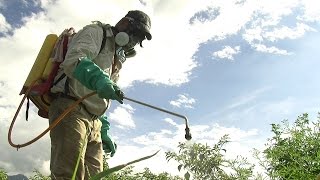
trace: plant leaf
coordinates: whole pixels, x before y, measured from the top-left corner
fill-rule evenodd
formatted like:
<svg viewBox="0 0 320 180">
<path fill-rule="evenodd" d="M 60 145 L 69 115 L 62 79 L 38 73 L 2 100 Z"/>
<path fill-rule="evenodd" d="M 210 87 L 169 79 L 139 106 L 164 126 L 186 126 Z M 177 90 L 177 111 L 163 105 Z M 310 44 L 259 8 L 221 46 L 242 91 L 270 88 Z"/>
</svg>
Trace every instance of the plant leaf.
<svg viewBox="0 0 320 180">
<path fill-rule="evenodd" d="M 189 172 L 186 172 L 184 176 L 186 180 L 189 180 L 190 179 L 190 175 Z"/>
<path fill-rule="evenodd" d="M 108 169 L 90 178 L 90 180 L 99 180 L 104 177 L 106 177 L 110 174 L 114 172 L 118 171 L 124 168 L 129 165 L 145 160 L 150 158 L 156 155 L 160 150 L 158 150 L 158 151 L 151 155 L 140 158 L 129 162 L 125 164 L 119 165 L 115 167 L 111 168 Z"/>
</svg>

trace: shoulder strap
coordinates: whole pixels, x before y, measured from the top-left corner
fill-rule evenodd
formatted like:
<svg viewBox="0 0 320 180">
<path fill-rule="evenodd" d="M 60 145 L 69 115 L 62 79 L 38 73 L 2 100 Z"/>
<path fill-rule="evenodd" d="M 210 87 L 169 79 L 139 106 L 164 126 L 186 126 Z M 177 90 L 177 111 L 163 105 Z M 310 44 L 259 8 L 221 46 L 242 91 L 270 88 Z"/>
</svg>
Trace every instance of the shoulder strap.
<svg viewBox="0 0 320 180">
<path fill-rule="evenodd" d="M 103 30 L 103 38 L 99 53 L 100 55 L 100 53 L 104 47 L 106 43 L 106 31 L 104 27 L 105 26 L 101 26 Z M 65 94 L 69 94 L 69 78 L 67 77 L 65 84 L 64 92 Z M 59 82 L 64 78 L 66 77 L 65 73 L 63 73 L 54 84 L 55 85 Z"/>
<path fill-rule="evenodd" d="M 101 52 L 104 47 L 106 43 L 106 28 L 105 30 L 104 26 L 101 26 L 103 30 L 103 38 L 99 53 Z"/>
</svg>

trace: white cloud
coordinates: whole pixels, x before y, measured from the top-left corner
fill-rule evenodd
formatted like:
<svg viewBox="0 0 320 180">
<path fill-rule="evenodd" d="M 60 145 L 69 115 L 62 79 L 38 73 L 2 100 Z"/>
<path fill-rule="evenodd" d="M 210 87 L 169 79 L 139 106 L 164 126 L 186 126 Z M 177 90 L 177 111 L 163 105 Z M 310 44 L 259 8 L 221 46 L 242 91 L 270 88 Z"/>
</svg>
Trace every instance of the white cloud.
<svg viewBox="0 0 320 180">
<path fill-rule="evenodd" d="M 6 120 L 11 120 L 12 116 L 4 121 L 0 121 L 1 128 L 0 129 L 0 135 L 1 139 L 0 144 L 0 151 L 2 155 L 0 161 L 0 167 L 3 167 L 10 174 L 16 174 L 21 173 L 27 176 L 31 175 L 33 170 L 36 169 L 40 170 L 40 172 L 49 175 L 48 167 L 46 162 L 49 161 L 50 145 L 49 135 L 47 134 L 43 137 L 37 141 L 26 147 L 20 148 L 17 152 L 17 149 L 10 146 L 7 139 L 7 135 L 10 123 Z M 48 121 L 37 117 L 36 113 L 32 111 L 35 108 L 32 108 L 30 112 L 29 122 L 26 122 L 23 116 L 18 118 L 15 123 L 12 132 L 12 142 L 15 144 L 22 144 L 27 142 L 31 140 L 45 130 L 48 126 Z M 20 114 L 24 114 L 25 110 L 24 107 Z M 10 112 L 5 113 L 13 116 L 14 114 Z M 30 164 L 32 166 L 26 166 L 26 164 Z"/>
<path fill-rule="evenodd" d="M 261 27 L 258 26 L 254 28 L 246 29 L 245 33 L 242 35 L 244 40 L 245 40 L 250 44 L 256 41 L 258 42 L 262 42 L 263 40 L 262 31 L 263 31 Z"/>
<path fill-rule="evenodd" d="M 119 2 L 95 0 L 90 2 L 70 0 L 66 2 L 62 1 L 58 1 L 51 3 L 44 1 L 42 7 L 46 13 L 40 13 L 31 17 L 23 19 L 26 23 L 22 28 L 14 30 L 14 35 L 10 40 L 15 48 L 9 48 L 10 46 L 6 45 L 7 52 L 4 56 L 11 57 L 19 51 L 19 46 L 26 51 L 19 53 L 23 57 L 15 57 L 18 67 L 26 67 L 25 70 L 32 65 L 33 60 L 36 56 L 46 35 L 50 33 L 60 33 L 62 30 L 71 26 L 78 30 L 93 20 L 98 20 L 113 25 L 125 15 L 128 10 L 133 9 L 139 9 L 143 10 L 149 14 L 152 20 L 152 31 L 153 37 L 152 42 L 144 42 L 144 49 L 137 48 L 138 54 L 134 59 L 128 60 L 122 72 L 119 84 L 122 87 L 130 86 L 133 81 L 147 81 L 151 83 L 161 83 L 173 85 L 177 85 L 187 82 L 192 69 L 196 67 L 196 63 L 192 57 L 198 46 L 198 43 L 194 43 L 192 34 L 188 30 L 188 17 L 193 14 L 189 11 L 187 16 L 181 16 L 185 11 L 185 6 L 189 3 L 159 2 L 148 2 L 146 7 L 142 6 L 138 1 L 133 2 L 128 0 Z M 174 4 L 178 7 L 174 11 L 170 12 L 174 14 L 168 21 L 165 9 L 161 11 L 156 11 L 160 6 L 170 7 Z M 179 26 L 187 30 L 182 35 L 179 29 L 167 28 L 163 27 Z M 185 43 L 184 49 L 184 53 L 180 52 L 181 43 L 186 41 L 186 35 L 189 43 Z M 85 13 L 87 9 L 95 9 L 89 13 Z M 74 8 L 74 4 L 77 4 L 77 8 Z M 163 69 L 166 69 L 166 73 L 163 73 Z M 3 39 L 4 42 L 10 39 Z M 160 51 L 167 53 L 159 53 Z"/>
<path fill-rule="evenodd" d="M 256 2 L 255 8 L 255 15 L 252 21 L 248 22 L 248 25 L 246 26 L 244 34 L 242 35 L 245 40 L 257 51 L 262 52 L 273 54 L 286 55 L 292 55 L 293 53 L 275 46 L 268 46 L 263 42 L 273 42 L 281 40 L 286 38 L 291 39 L 296 39 L 302 37 L 306 32 L 311 31 L 315 31 L 315 29 L 304 23 L 298 22 L 296 23 L 296 27 L 289 27 L 281 25 L 281 20 L 286 17 L 290 15 L 294 15 L 294 9 L 304 7 L 305 12 L 304 17 L 299 19 L 307 21 L 312 18 L 309 17 L 317 18 L 316 15 L 306 15 L 315 11 L 310 7 L 309 7 L 311 3 L 307 1 L 291 0 L 281 0 L 276 5 L 270 1 L 266 1 Z M 315 9 L 320 10 L 317 6 Z M 308 16 L 308 18 L 305 17 Z"/>
<path fill-rule="evenodd" d="M 6 33 L 11 30 L 11 26 L 6 20 L 4 16 L 0 13 L 0 32 L 2 33 Z M 0 3 L 0 8 L 1 6 L 1 1 Z"/>
<path fill-rule="evenodd" d="M 180 107 L 189 108 L 193 108 L 193 104 L 197 101 L 193 98 L 190 98 L 188 94 L 180 94 L 179 93 L 178 98 L 177 100 L 170 101 L 170 104 L 173 106 L 179 107 L 180 109 Z"/>
<path fill-rule="evenodd" d="M 177 127 L 179 125 L 170 118 L 166 118 L 163 120 L 173 126 Z"/>
<path fill-rule="evenodd" d="M 297 18 L 306 21 L 315 22 L 319 22 L 320 20 L 320 8 L 318 4 L 318 1 L 314 0 L 304 0 L 302 1 L 303 5 L 304 14 Z"/>
<path fill-rule="evenodd" d="M 133 112 L 134 114 L 135 109 L 133 108 L 128 104 L 124 104 L 119 106 L 112 112 L 110 112 L 108 116 L 110 120 L 111 121 L 115 122 L 117 127 L 124 129 L 129 128 L 135 128 L 135 123 L 132 117 Z"/>
<path fill-rule="evenodd" d="M 249 137 L 258 135 L 258 131 L 257 129 L 253 129 L 246 131 L 242 130 L 238 128 L 232 127 L 224 127 L 218 124 L 214 124 L 211 126 L 204 126 L 196 130 L 199 135 L 195 137 L 198 138 L 198 141 L 211 141 L 213 142 L 218 139 L 215 139 L 224 136 L 222 135 L 228 134 L 230 138 L 231 141 L 234 142 L 242 141 L 247 138 Z M 214 137 L 213 135 L 214 133 Z"/>
<path fill-rule="evenodd" d="M 215 8 L 219 8 L 220 15 L 212 21 L 205 21 L 204 23 L 200 22 L 193 24 L 191 30 L 195 36 L 197 36 L 199 42 L 202 43 L 207 41 L 211 39 L 225 39 L 228 35 L 232 35 L 238 33 L 241 28 L 250 20 L 252 15 L 257 9 L 257 5 L 249 1 L 243 5 L 238 5 L 231 1 L 225 1 L 219 0 L 221 1 L 213 1 L 215 2 L 210 1 L 206 2 L 209 4 L 203 4 L 202 7 L 204 9 L 208 7 Z M 199 4 L 201 3 L 196 2 Z"/>
<path fill-rule="evenodd" d="M 233 47 L 227 46 L 225 46 L 222 50 L 214 52 L 213 55 L 215 57 L 222 58 L 220 59 L 225 59 L 234 60 L 234 55 L 238 54 L 239 52 L 240 54 L 240 46 L 236 46 L 232 48 Z"/>
<path fill-rule="evenodd" d="M 257 26 L 253 28 L 248 28 L 243 35 L 244 40 L 245 40 L 250 44 L 260 43 L 264 41 L 269 41 L 273 42 L 281 40 L 288 38 L 289 39 L 296 39 L 302 37 L 306 32 L 311 31 L 316 31 L 315 29 L 303 23 L 298 23 L 297 22 L 296 27 L 292 28 L 286 26 L 282 26 L 273 28 L 262 28 L 261 26 Z"/>
<path fill-rule="evenodd" d="M 40 172 L 44 174 L 49 175 L 50 173 L 50 160 L 45 160 L 47 161 L 43 161 L 42 166 L 38 169 L 39 171 Z"/>
<path fill-rule="evenodd" d="M 263 36 L 267 39 L 271 41 L 275 41 L 280 40 L 287 38 L 292 39 L 296 39 L 301 37 L 308 31 L 316 31 L 315 29 L 305 24 L 301 23 L 297 23 L 296 27 L 294 28 L 290 28 L 285 26 L 283 27 L 277 28 L 272 31 L 266 32 Z"/>
<path fill-rule="evenodd" d="M 280 49 L 274 46 L 268 47 L 266 45 L 262 44 L 252 44 L 252 48 L 253 46 L 257 51 L 262 52 L 273 54 L 284 55 L 290 55 L 294 54 L 292 52 L 288 52 L 287 50 Z"/>
<path fill-rule="evenodd" d="M 298 0 L 281 0 L 277 1 L 277 3 L 272 2 L 272 1 L 263 0 L 261 1 L 251 1 L 251 3 L 254 3 L 256 8 L 256 15 L 260 15 L 259 17 L 252 21 L 263 28 L 276 26 L 280 23 L 282 19 L 288 16 L 293 14 L 295 9 L 301 7 L 303 3 L 302 1 Z"/>
</svg>

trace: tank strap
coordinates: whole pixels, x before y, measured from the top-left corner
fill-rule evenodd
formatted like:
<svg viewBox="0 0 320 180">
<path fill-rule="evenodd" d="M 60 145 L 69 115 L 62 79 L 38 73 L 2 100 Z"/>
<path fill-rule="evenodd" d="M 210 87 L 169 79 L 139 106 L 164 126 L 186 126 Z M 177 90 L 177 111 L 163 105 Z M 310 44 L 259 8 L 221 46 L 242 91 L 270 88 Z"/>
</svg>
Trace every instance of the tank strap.
<svg viewBox="0 0 320 180">
<path fill-rule="evenodd" d="M 30 101 L 28 96 L 27 98 L 27 103 L 26 107 L 27 105 L 26 110 L 26 121 L 28 121 L 29 109 L 30 104 L 29 106 Z"/>
<path fill-rule="evenodd" d="M 100 53 L 105 46 L 106 42 L 106 28 L 105 30 L 104 26 L 101 26 L 103 30 L 103 38 L 99 53 L 100 55 Z"/>
<path fill-rule="evenodd" d="M 70 91 L 69 88 L 69 79 L 64 72 L 54 83 L 53 85 L 55 85 L 60 82 L 60 81 L 66 77 L 67 78 L 65 84 L 64 92 L 67 96 L 68 95 Z M 102 43 L 100 48 L 99 53 L 100 54 L 106 43 L 106 28 L 105 30 L 104 26 L 101 26 L 103 30 L 103 36 Z M 67 52 L 63 52 L 65 53 Z M 65 58 L 65 54 L 64 55 Z"/>
</svg>

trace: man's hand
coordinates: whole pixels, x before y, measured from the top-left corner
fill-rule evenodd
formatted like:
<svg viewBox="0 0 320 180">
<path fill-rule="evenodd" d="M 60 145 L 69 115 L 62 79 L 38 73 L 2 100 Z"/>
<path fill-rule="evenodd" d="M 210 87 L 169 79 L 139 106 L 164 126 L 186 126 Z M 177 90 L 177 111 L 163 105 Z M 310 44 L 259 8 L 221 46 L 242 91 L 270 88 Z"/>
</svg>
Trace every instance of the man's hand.
<svg viewBox="0 0 320 180">
<path fill-rule="evenodd" d="M 104 71 L 88 58 L 86 57 L 80 59 L 73 73 L 73 77 L 82 83 L 87 88 L 92 90 L 96 90 L 99 97 L 102 98 L 116 100 L 120 103 L 122 104 L 123 96 L 121 99 L 121 95 L 116 94 L 116 90 L 120 90 Z"/>
<path fill-rule="evenodd" d="M 116 143 L 114 142 L 108 134 L 107 131 L 103 131 L 105 132 L 101 132 L 102 141 L 103 145 L 103 149 L 105 153 L 110 153 L 111 157 L 113 157 L 116 151 L 117 147 Z"/>
<path fill-rule="evenodd" d="M 121 91 L 119 87 L 109 79 L 107 77 L 106 79 L 102 79 L 97 82 L 97 93 L 100 98 L 102 98 L 116 100 L 121 104 L 123 104 L 123 96 L 122 96 L 116 92 Z"/>
<path fill-rule="evenodd" d="M 114 90 L 115 88 L 115 93 L 119 98 L 121 101 L 120 103 L 123 104 L 123 100 L 124 96 L 123 90 L 122 92 L 119 87 L 114 83 L 113 86 Z"/>
</svg>

